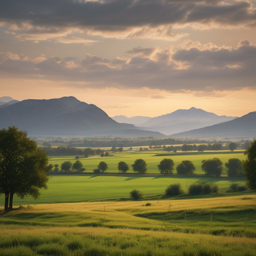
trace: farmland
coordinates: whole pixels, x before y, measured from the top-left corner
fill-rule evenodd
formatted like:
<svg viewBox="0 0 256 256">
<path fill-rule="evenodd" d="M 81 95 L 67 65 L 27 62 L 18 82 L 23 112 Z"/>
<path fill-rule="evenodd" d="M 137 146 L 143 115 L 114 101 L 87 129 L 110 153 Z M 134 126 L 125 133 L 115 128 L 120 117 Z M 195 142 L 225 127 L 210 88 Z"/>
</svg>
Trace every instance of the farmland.
<svg viewBox="0 0 256 256">
<path fill-rule="evenodd" d="M 243 153 L 230 152 L 207 152 L 203 153 L 193 152 L 189 154 L 180 155 L 180 154 L 175 155 L 157 156 L 157 154 L 168 153 L 163 151 L 157 150 L 153 150 L 151 151 L 127 151 L 115 153 L 114 152 L 112 156 L 106 157 L 95 156 L 87 158 L 82 157 L 79 159 L 83 164 L 86 169 L 86 172 L 92 172 L 98 165 L 100 161 L 104 161 L 108 164 L 108 168 L 106 172 L 118 172 L 117 166 L 119 161 L 125 161 L 129 165 L 130 169 L 127 173 L 133 173 L 131 166 L 136 159 L 140 158 L 145 160 L 148 168 L 147 173 L 159 173 L 157 166 L 163 158 L 170 158 L 174 161 L 175 167 L 184 160 L 189 160 L 193 162 L 196 168 L 195 174 L 205 174 L 201 169 L 201 164 L 202 160 L 216 157 L 220 159 L 224 164 L 231 158 L 238 158 L 244 161 L 245 157 Z M 59 164 L 59 166 L 65 161 L 70 161 L 73 163 L 76 161 L 74 156 L 69 157 L 65 156 L 66 157 L 50 157 L 49 163 L 54 164 Z M 223 173 L 225 176 L 225 169 Z M 177 171 L 175 169 L 174 173 Z"/>
</svg>

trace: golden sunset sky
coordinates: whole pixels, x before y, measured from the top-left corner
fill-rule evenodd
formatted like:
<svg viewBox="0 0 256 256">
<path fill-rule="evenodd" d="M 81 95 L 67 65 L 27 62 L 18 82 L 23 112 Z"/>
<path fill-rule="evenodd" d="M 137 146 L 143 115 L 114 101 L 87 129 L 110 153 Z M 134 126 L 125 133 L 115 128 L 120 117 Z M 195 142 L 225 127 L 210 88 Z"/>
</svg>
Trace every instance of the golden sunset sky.
<svg viewBox="0 0 256 256">
<path fill-rule="evenodd" d="M 0 2 L 0 97 L 9 96 L 18 100 L 59 98 L 65 96 L 74 96 L 80 100 L 101 107 L 109 116 L 124 115 L 129 117 L 139 115 L 152 117 L 172 112 L 178 109 L 199 108 L 221 115 L 240 116 L 256 110 L 256 1 L 182 0 L 100 0 L 96 1 L 76 0 L 9 0 Z"/>
</svg>

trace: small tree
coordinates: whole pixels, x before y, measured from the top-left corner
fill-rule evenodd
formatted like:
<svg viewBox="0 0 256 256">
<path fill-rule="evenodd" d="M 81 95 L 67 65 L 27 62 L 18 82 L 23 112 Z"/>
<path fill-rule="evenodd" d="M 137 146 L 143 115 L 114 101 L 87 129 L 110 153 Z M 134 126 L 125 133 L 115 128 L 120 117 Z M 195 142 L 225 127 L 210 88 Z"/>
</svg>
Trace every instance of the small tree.
<svg viewBox="0 0 256 256">
<path fill-rule="evenodd" d="M 146 162 L 142 159 L 137 159 L 132 166 L 133 167 L 133 171 L 143 174 L 147 171 L 146 165 L 147 166 Z"/>
<path fill-rule="evenodd" d="M 233 142 L 231 142 L 228 147 L 229 147 L 230 150 L 233 151 L 237 148 L 237 144 Z"/>
<path fill-rule="evenodd" d="M 234 159 L 229 159 L 227 163 L 225 163 L 225 165 L 227 169 L 228 178 L 229 177 L 243 177 L 244 175 L 243 171 L 242 170 L 242 161 L 236 158 L 232 158 Z"/>
<path fill-rule="evenodd" d="M 118 150 L 120 152 L 124 151 L 123 150 L 123 147 L 119 147 Z"/>
<path fill-rule="evenodd" d="M 121 171 L 123 172 L 121 173 L 125 173 L 129 170 L 129 166 L 124 162 L 122 161 L 118 163 L 118 170 Z"/>
<path fill-rule="evenodd" d="M 158 166 L 159 171 L 160 169 L 161 174 L 171 174 L 174 172 L 172 172 L 174 168 L 174 163 L 172 159 L 163 159 Z"/>
<path fill-rule="evenodd" d="M 49 164 L 46 168 L 47 173 L 49 173 L 53 172 L 53 165 L 51 164 Z"/>
<path fill-rule="evenodd" d="M 109 154 L 108 152 L 105 152 L 105 155 L 106 157 L 110 155 Z"/>
<path fill-rule="evenodd" d="M 59 170 L 59 166 L 60 165 L 56 164 L 55 163 L 53 172 L 58 172 Z"/>
<path fill-rule="evenodd" d="M 102 161 L 101 161 L 98 166 L 98 170 L 99 169 L 103 172 L 107 170 L 108 168 L 108 166 L 106 162 Z"/>
<path fill-rule="evenodd" d="M 77 160 L 74 164 L 73 162 L 72 169 L 76 171 L 80 171 L 83 166 L 84 165 L 80 162 L 82 161 Z"/>
<path fill-rule="evenodd" d="M 166 190 L 165 191 L 165 195 L 168 196 L 173 196 L 182 194 L 183 192 L 181 188 L 181 185 L 179 184 L 173 184 L 169 186 L 168 186 Z"/>
<path fill-rule="evenodd" d="M 220 159 L 216 158 L 212 159 L 204 160 L 202 162 L 202 169 L 206 174 L 207 176 L 211 176 L 220 177 L 221 174 L 223 170 L 222 163 Z"/>
<path fill-rule="evenodd" d="M 178 165 L 176 169 L 178 174 L 181 175 L 192 175 L 195 170 L 195 166 L 194 165 L 191 161 L 187 160 L 183 161 L 182 162 L 182 163 Z"/>
<path fill-rule="evenodd" d="M 138 200 L 142 198 L 143 198 L 143 194 L 139 191 L 135 189 L 134 190 L 130 192 L 130 194 L 133 200 Z"/>
<path fill-rule="evenodd" d="M 62 163 L 61 166 L 61 171 L 67 172 L 70 171 L 71 167 L 72 167 L 72 163 L 70 161 L 66 161 Z"/>
<path fill-rule="evenodd" d="M 247 159 L 244 161 L 242 166 L 245 177 L 247 181 L 247 185 L 250 189 L 255 190 L 256 188 L 256 140 L 254 140 L 250 147 L 245 151 L 245 155 L 247 156 Z"/>
</svg>

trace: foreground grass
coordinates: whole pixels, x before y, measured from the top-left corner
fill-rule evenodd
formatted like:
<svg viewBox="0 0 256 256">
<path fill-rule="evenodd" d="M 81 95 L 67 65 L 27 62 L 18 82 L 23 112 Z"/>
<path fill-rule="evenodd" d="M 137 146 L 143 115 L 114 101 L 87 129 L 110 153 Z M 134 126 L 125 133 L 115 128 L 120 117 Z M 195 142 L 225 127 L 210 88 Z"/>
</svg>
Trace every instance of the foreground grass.
<svg viewBox="0 0 256 256">
<path fill-rule="evenodd" d="M 48 183 L 48 190 L 42 190 L 40 198 L 35 200 L 31 197 L 27 197 L 23 199 L 18 198 L 15 194 L 14 199 L 14 204 L 16 205 L 50 203 L 73 202 L 92 201 L 99 200 L 97 201 L 112 200 L 129 199 L 130 193 L 133 189 L 138 189 L 143 193 L 146 199 L 151 199 L 160 198 L 164 195 L 166 187 L 171 184 L 180 183 L 183 190 L 186 192 L 189 186 L 199 181 L 207 181 L 218 185 L 220 191 L 226 191 L 233 182 L 239 183 L 241 185 L 245 185 L 245 180 L 232 180 L 212 178 L 194 178 L 165 176 L 161 175 L 154 177 L 146 177 L 137 175 L 128 177 L 97 176 L 93 175 L 91 176 L 51 176 Z M 4 204 L 4 196 L 0 195 L 0 203 Z"/>
<path fill-rule="evenodd" d="M 131 202 L 96 202 L 40 205 L 18 209 L 8 213 L 0 212 L 0 255 L 189 255 L 194 256 L 239 255 L 255 255 L 256 245 L 256 195 L 208 199 L 178 200 L 151 201 L 151 205 L 147 206 L 147 201 Z M 209 218 L 212 214 L 212 224 Z M 246 228 L 244 225 L 246 217 Z M 186 219 L 183 217 L 186 212 Z"/>
<path fill-rule="evenodd" d="M 176 166 L 184 160 L 189 160 L 193 162 L 196 168 L 195 174 L 205 174 L 201 169 L 202 160 L 216 157 L 220 159 L 224 164 L 231 158 L 237 158 L 241 160 L 245 160 L 245 155 L 242 153 L 228 153 L 224 150 L 222 155 L 220 152 L 216 152 L 216 154 L 212 154 L 212 152 L 208 154 L 205 152 L 202 154 L 195 152 L 189 155 L 158 156 L 155 154 L 164 153 L 169 153 L 162 150 L 151 150 L 149 151 L 127 151 L 119 153 L 113 153 L 113 156 L 105 157 L 96 156 L 87 158 L 81 158 L 79 159 L 83 164 L 86 169 L 86 172 L 92 172 L 98 165 L 100 161 L 104 161 L 108 164 L 108 168 L 106 172 L 118 172 L 117 166 L 120 161 L 125 161 L 129 165 L 130 169 L 127 173 L 133 173 L 132 165 L 136 159 L 141 158 L 146 161 L 148 170 L 147 173 L 160 173 L 157 167 L 163 158 L 171 158 L 175 164 L 174 169 L 175 167 L 174 173 L 176 173 Z M 74 156 L 70 157 L 51 157 L 49 162 L 52 164 L 59 164 L 59 168 L 64 161 L 70 161 L 73 163 L 76 161 Z M 223 175 L 226 175 L 226 171 L 224 169 Z"/>
</svg>

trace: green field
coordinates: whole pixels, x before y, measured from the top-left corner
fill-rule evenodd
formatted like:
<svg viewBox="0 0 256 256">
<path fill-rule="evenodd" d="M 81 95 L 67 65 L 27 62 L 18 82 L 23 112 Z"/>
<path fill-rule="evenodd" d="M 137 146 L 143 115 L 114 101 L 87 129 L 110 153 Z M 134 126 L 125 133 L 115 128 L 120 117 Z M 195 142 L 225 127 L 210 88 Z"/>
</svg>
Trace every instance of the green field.
<svg viewBox="0 0 256 256">
<path fill-rule="evenodd" d="M 98 176 L 92 175 L 90 176 L 50 176 L 47 190 L 42 190 L 40 198 L 35 200 L 31 197 L 27 197 L 23 199 L 18 198 L 15 194 L 14 199 L 14 205 L 21 205 L 48 203 L 71 202 L 96 201 L 115 200 L 120 200 L 120 198 L 129 198 L 129 193 L 134 189 L 140 190 L 146 198 L 160 198 L 164 195 L 165 189 L 171 184 L 180 183 L 183 189 L 186 193 L 188 186 L 195 183 L 198 181 L 206 181 L 217 184 L 220 190 L 227 190 L 231 183 L 235 182 L 245 186 L 245 180 L 229 180 L 221 178 L 202 178 L 166 177 L 167 176 L 160 175 L 153 177 L 145 177 L 137 175 L 124 177 L 108 176 Z M 0 198 L 0 204 L 3 204 L 4 199 L 3 194 Z"/>
<path fill-rule="evenodd" d="M 108 165 L 108 170 L 105 172 L 119 172 L 117 167 L 119 162 L 122 161 L 126 162 L 129 165 L 130 169 L 127 173 L 133 173 L 132 167 L 131 167 L 135 160 L 140 158 L 145 160 L 148 168 L 147 173 L 160 173 L 157 167 L 162 159 L 166 158 L 170 158 L 174 161 L 175 165 L 174 173 L 176 173 L 176 166 L 184 160 L 189 160 L 193 162 L 196 168 L 195 174 L 205 174 L 201 169 L 201 164 L 202 160 L 216 157 L 220 159 L 224 164 L 231 158 L 238 158 L 241 160 L 245 160 L 245 155 L 242 153 L 232 153 L 223 152 L 223 154 L 215 153 L 217 154 L 211 153 L 207 154 L 205 153 L 201 154 L 196 152 L 188 155 L 183 155 L 161 156 L 156 156 L 156 154 L 164 153 L 168 153 L 168 152 L 156 150 L 150 151 L 126 151 L 119 153 L 114 153 L 113 156 L 105 157 L 95 156 L 87 158 L 82 158 L 78 159 L 84 164 L 82 165 L 86 168 L 86 172 L 93 172 L 94 169 L 96 169 L 100 161 L 105 161 Z M 71 161 L 73 164 L 75 161 L 75 157 L 73 156 L 71 157 L 50 157 L 49 163 L 54 164 L 59 164 L 59 168 L 64 161 Z M 226 172 L 224 169 L 223 176 Z"/>
</svg>

